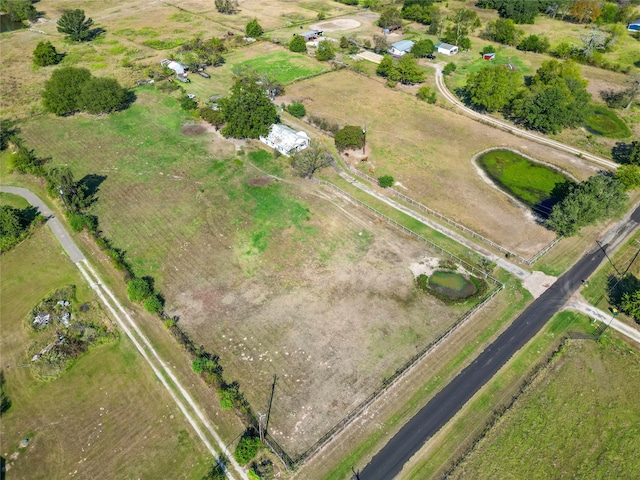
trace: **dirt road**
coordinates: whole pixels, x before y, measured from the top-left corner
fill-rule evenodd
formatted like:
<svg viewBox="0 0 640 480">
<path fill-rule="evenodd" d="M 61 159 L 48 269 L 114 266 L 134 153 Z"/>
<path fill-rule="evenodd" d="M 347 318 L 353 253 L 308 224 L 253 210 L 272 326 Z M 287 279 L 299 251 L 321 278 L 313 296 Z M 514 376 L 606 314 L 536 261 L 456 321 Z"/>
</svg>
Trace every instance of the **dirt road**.
<svg viewBox="0 0 640 480">
<path fill-rule="evenodd" d="M 481 114 L 466 106 L 453 94 L 449 91 L 444 81 L 444 77 L 442 71 L 443 68 L 441 64 L 428 63 L 432 67 L 436 70 L 436 86 L 445 99 L 454 105 L 465 114 L 477 120 L 513 134 L 536 142 L 577 156 L 578 157 L 605 167 L 614 170 L 618 168 L 618 164 L 614 162 L 583 151 L 537 134 L 519 128 L 486 115 Z"/>
<path fill-rule="evenodd" d="M 219 454 L 225 451 L 225 445 L 212 426 L 202 411 L 163 360 L 143 333 L 111 291 L 103 282 L 71 238 L 61 223 L 42 200 L 27 189 L 16 187 L 0 186 L 0 191 L 22 196 L 43 215 L 52 231 L 88 283 L 117 322 L 120 327 L 143 357 L 186 418 L 213 457 L 217 459 Z M 247 475 L 233 457 L 229 457 L 229 463 L 234 471 L 227 470 L 228 477 L 249 480 Z M 216 449 L 209 438 L 213 438 Z"/>
</svg>

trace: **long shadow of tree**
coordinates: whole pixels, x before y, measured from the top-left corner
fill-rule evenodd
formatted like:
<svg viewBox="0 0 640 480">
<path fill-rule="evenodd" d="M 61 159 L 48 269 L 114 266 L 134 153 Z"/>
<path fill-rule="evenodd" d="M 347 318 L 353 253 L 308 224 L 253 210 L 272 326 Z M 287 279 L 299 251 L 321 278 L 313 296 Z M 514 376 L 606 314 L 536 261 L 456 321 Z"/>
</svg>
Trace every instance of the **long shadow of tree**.
<svg viewBox="0 0 640 480">
<path fill-rule="evenodd" d="M 89 200 L 87 206 L 93 204 L 97 199 L 97 195 L 99 191 L 100 185 L 105 181 L 107 177 L 102 175 L 92 174 L 88 174 L 81 179 L 78 183 L 82 185 L 86 193 L 86 195 Z"/>
<path fill-rule="evenodd" d="M 619 307 L 621 305 L 622 299 L 625 293 L 631 294 L 635 291 L 640 289 L 640 280 L 634 274 L 626 274 L 620 279 L 614 275 L 609 275 L 607 282 L 607 293 L 611 304 Z"/>
</svg>

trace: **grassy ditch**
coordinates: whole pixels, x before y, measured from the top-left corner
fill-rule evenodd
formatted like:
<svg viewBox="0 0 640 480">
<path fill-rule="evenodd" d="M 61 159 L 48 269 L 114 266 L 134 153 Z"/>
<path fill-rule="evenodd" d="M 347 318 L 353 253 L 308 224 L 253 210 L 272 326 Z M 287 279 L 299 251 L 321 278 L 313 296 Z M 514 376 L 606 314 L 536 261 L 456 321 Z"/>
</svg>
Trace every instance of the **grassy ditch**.
<svg viewBox="0 0 640 480">
<path fill-rule="evenodd" d="M 631 136 L 631 132 L 625 122 L 612 111 L 602 106 L 594 106 L 592 115 L 586 118 L 585 125 L 590 132 L 599 135 L 610 138 L 619 139 L 627 138 Z"/>
<path fill-rule="evenodd" d="M 557 478 L 559 472 L 568 478 L 633 478 L 640 469 L 640 459 L 635 453 L 640 446 L 638 427 L 640 423 L 640 412 L 636 407 L 640 377 L 640 354 L 622 342 L 608 338 L 601 342 L 579 340 L 569 341 L 534 383 L 516 400 L 514 404 L 486 434 L 449 478 L 521 478 L 536 479 Z"/>
<path fill-rule="evenodd" d="M 553 317 L 543 330 L 511 359 L 488 384 L 484 386 L 453 420 L 428 442 L 405 469 L 407 479 L 439 478 L 443 472 L 459 462 L 488 431 L 486 426 L 495 423 L 510 404 L 526 390 L 527 386 L 538 372 L 543 372 L 556 355 L 569 332 L 581 331 L 591 333 L 592 329 L 588 317 L 570 312 L 563 312 Z M 558 439 L 549 445 L 556 445 L 560 452 L 565 446 L 566 438 L 559 435 Z M 514 456 L 502 453 L 522 463 L 527 455 Z M 540 442 L 534 437 L 529 440 L 538 443 L 541 448 L 547 448 L 547 444 Z M 478 474 L 469 478 L 489 478 L 494 476 Z M 572 390 L 567 388 L 567 394 L 571 395 Z M 504 474 L 494 478 L 506 478 Z M 514 478 L 529 478 L 525 475 Z"/>
<path fill-rule="evenodd" d="M 513 151 L 505 149 L 495 149 L 480 155 L 477 160 L 478 164 L 498 186 L 530 207 L 535 211 L 544 215 L 548 215 L 550 209 L 560 198 L 564 185 L 571 180 L 559 172 L 549 167 L 534 162 Z"/>
</svg>

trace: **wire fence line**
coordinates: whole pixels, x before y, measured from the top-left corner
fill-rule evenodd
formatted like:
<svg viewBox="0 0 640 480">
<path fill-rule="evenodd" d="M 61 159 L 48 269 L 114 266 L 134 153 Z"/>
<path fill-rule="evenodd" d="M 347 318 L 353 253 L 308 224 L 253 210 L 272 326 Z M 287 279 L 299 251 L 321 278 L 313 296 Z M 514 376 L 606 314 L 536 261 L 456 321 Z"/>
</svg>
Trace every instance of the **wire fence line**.
<svg viewBox="0 0 640 480">
<path fill-rule="evenodd" d="M 351 200 L 371 211 L 378 216 L 408 234 L 424 242 L 437 251 L 449 257 L 462 265 L 467 269 L 485 278 L 490 280 L 496 285 L 504 286 L 501 282 L 483 270 L 452 253 L 428 239 L 392 219 L 386 215 L 380 212 L 366 203 L 358 199 L 330 182 L 323 180 L 318 180 L 318 183 L 325 185 L 337 191 Z"/>
<path fill-rule="evenodd" d="M 365 207 L 379 217 L 408 234 L 426 243 L 432 248 L 461 264 L 470 271 L 480 275 L 494 284 L 494 288 L 489 291 L 481 301 L 463 315 L 447 330 L 419 351 L 387 378 L 365 399 L 345 416 L 310 447 L 296 458 L 292 458 L 278 443 L 271 435 L 265 432 L 265 442 L 287 468 L 292 470 L 297 469 L 329 443 L 378 399 L 388 390 L 395 385 L 414 369 L 413 368 L 439 346 L 451 335 L 468 321 L 504 288 L 504 284 L 487 273 L 415 232 L 397 222 L 329 182 L 313 179 L 319 184 L 327 186 L 335 190 L 357 204 Z"/>
<path fill-rule="evenodd" d="M 530 266 L 542 256 L 555 246 L 562 237 L 557 237 L 531 258 L 526 259 L 495 242 L 489 239 L 461 224 L 447 217 L 439 212 L 392 188 L 386 189 L 402 200 L 416 207 L 430 215 L 452 226 L 460 231 L 489 245 L 509 257 L 513 257 L 525 264 Z M 374 184 L 378 184 L 378 180 L 354 167 L 347 162 L 345 162 L 349 171 L 365 179 Z"/>
</svg>

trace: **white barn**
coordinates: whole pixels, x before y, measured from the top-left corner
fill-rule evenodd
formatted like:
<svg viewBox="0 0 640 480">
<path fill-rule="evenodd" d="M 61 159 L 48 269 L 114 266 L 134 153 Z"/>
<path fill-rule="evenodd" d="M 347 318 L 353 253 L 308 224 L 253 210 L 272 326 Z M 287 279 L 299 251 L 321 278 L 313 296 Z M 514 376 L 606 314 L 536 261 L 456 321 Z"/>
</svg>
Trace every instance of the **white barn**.
<svg viewBox="0 0 640 480">
<path fill-rule="evenodd" d="M 292 153 L 306 149 L 310 144 L 310 139 L 307 134 L 303 131 L 296 132 L 296 131 L 282 124 L 273 124 L 270 128 L 269 133 L 267 137 L 260 137 L 260 141 L 284 155 L 288 156 Z"/>
<path fill-rule="evenodd" d="M 453 55 L 457 53 L 458 53 L 458 48 L 457 46 L 445 43 L 439 43 L 435 45 L 437 49 L 438 53 L 444 54 L 447 55 Z"/>
</svg>

